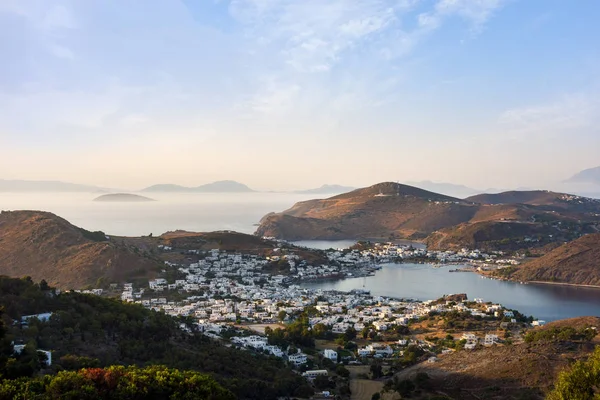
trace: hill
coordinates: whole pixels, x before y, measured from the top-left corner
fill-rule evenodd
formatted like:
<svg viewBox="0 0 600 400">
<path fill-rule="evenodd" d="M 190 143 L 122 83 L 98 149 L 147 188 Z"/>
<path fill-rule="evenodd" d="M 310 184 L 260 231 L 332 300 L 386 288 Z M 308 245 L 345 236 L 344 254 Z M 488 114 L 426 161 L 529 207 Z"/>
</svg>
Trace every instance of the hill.
<svg viewBox="0 0 600 400">
<path fill-rule="evenodd" d="M 102 195 L 94 199 L 93 201 L 100 202 L 146 202 L 155 201 L 155 200 L 147 197 L 133 194 L 123 193 L 117 193 L 113 194 L 108 194 Z"/>
<path fill-rule="evenodd" d="M 562 335 L 539 335 L 542 339 L 520 344 L 488 347 L 472 351 L 458 351 L 441 357 L 434 363 L 421 363 L 400 372 L 395 376 L 396 382 L 410 380 L 425 393 L 411 397 L 424 399 L 429 398 L 427 394 L 437 394 L 444 393 L 448 398 L 469 400 L 484 399 L 543 399 L 552 388 L 557 376 L 575 360 L 584 360 L 591 354 L 598 343 L 598 338 L 583 338 L 579 339 L 567 334 L 570 330 Z M 592 317 L 584 317 L 566 320 L 539 329 L 548 332 L 553 329 L 560 333 L 562 327 L 568 327 L 574 330 L 599 326 L 600 319 Z"/>
<path fill-rule="evenodd" d="M 295 191 L 295 193 L 304 194 L 337 194 L 355 190 L 355 188 L 346 186 L 338 185 L 333 185 L 325 184 L 320 187 L 312 189 Z"/>
<path fill-rule="evenodd" d="M 511 275 L 512 279 L 523 281 L 539 281 L 563 283 L 600 286 L 600 233 L 589 234 L 571 242 L 566 243 L 541 257 L 524 264 Z"/>
<path fill-rule="evenodd" d="M 279 397 L 290 397 L 303 388 L 305 393 L 313 393 L 302 378 L 289 369 L 282 360 L 230 348 L 199 333 L 192 318 L 177 318 L 147 309 L 142 306 L 97 296 L 68 292 L 56 295 L 53 290 L 35 284 L 29 279 L 15 279 L 0 277 L 0 305 L 5 311 L 3 318 L 6 328 L 6 340 L 0 339 L 1 343 L 23 343 L 27 345 L 22 355 L 10 363 L 5 365 L 7 354 L 0 354 L 0 373 L 4 377 L 32 376 L 40 372 L 51 375 L 63 370 L 77 370 L 83 367 L 104 368 L 112 365 L 141 366 L 163 365 L 169 368 L 197 371 L 209 375 L 240 399 L 275 399 Z M 52 351 L 53 366 L 41 368 L 34 349 L 47 349 Z M 40 314 L 44 312 L 53 313 L 47 321 L 36 319 L 29 320 L 27 324 L 20 324 L 22 315 Z M 157 368 L 163 371 L 160 381 L 165 382 L 167 375 L 162 367 L 150 368 L 150 372 Z M 149 382 L 136 390 L 135 394 L 150 386 Z M 183 394 L 180 398 L 195 398 Z M 170 398 L 158 395 L 150 398 Z M 10 355 L 10 349 L 1 348 Z M 79 395 L 63 398 L 81 398 Z M 98 398 L 93 395 L 84 398 Z"/>
<path fill-rule="evenodd" d="M 60 288 L 82 288 L 88 285 L 102 286 L 101 282 L 108 283 L 155 276 L 159 270 L 160 260 L 153 258 L 148 254 L 144 255 L 136 248 L 106 237 L 103 232 L 90 232 L 78 227 L 51 213 L 36 211 L 2 211 L 0 215 L 0 274 L 16 277 L 30 276 L 37 280 L 45 279 L 52 284 Z"/>
<path fill-rule="evenodd" d="M 598 167 L 586 169 L 577 173 L 567 180 L 565 182 L 582 183 L 591 183 L 595 184 L 600 185 L 600 166 Z"/>
<path fill-rule="evenodd" d="M 4 180 L 0 179 L 0 192 L 89 192 L 93 193 L 108 192 L 109 189 L 100 187 L 57 181 L 41 181 L 19 180 Z"/>
<path fill-rule="evenodd" d="M 511 250 L 544 246 L 550 242 L 574 240 L 582 234 L 595 232 L 596 227 L 600 222 L 600 201 L 578 196 L 544 191 L 508 192 L 498 194 L 473 196 L 463 200 L 410 186 L 388 182 L 357 190 L 321 200 L 303 201 L 280 213 L 266 214 L 255 234 L 293 240 L 319 239 L 324 240 L 347 239 L 364 239 L 387 240 L 402 239 L 425 240 L 432 249 L 481 248 Z"/>
<path fill-rule="evenodd" d="M 172 184 L 159 184 L 151 186 L 141 190 L 141 192 L 153 192 L 176 193 L 186 193 L 184 192 L 193 193 L 242 193 L 255 192 L 247 186 L 241 183 L 229 180 L 223 180 L 195 187 L 188 187 Z"/>
<path fill-rule="evenodd" d="M 505 204 L 523 204 L 536 206 L 540 209 L 552 211 L 591 212 L 596 213 L 600 212 L 600 200 L 564 193 L 559 193 L 550 191 L 539 190 L 535 191 L 512 191 L 493 194 L 482 194 L 466 198 L 465 200 L 477 203 L 494 205 Z"/>
<path fill-rule="evenodd" d="M 321 200 L 311 200 L 297 203 L 291 208 L 278 214 L 269 214 L 263 218 L 256 234 L 263 236 L 273 236 L 290 240 L 323 239 L 410 238 L 422 238 L 442 227 L 455 225 L 471 218 L 478 209 L 471 204 L 455 198 L 396 183 L 388 182 L 360 189 Z"/>
</svg>

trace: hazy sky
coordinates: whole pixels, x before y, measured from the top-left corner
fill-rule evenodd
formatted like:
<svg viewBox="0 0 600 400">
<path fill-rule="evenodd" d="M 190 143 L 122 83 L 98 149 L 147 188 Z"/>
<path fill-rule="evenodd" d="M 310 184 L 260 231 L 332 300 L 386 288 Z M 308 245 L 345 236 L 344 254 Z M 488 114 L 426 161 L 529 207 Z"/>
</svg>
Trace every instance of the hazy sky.
<svg viewBox="0 0 600 400">
<path fill-rule="evenodd" d="M 481 188 L 494 187 L 539 186 L 600 163 L 600 1 L 594 0 L 165 0 L 0 0 L 0 179 L 55 179 L 108 186 L 136 187 L 165 182 L 194 185 L 221 179 L 235 179 L 257 188 L 287 189 L 335 183 L 359 186 L 386 180 L 431 180 L 461 183 Z"/>
</svg>

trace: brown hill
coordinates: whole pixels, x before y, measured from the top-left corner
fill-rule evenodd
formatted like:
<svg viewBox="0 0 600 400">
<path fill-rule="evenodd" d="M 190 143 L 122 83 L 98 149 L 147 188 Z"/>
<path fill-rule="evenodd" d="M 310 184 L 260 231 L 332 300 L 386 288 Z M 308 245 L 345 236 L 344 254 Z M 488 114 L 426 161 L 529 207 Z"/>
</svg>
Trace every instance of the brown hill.
<svg viewBox="0 0 600 400">
<path fill-rule="evenodd" d="M 297 203 L 291 208 L 280 213 L 270 214 L 264 217 L 256 234 L 264 236 L 273 236 L 291 240 L 314 239 L 345 239 L 354 238 L 358 239 L 371 238 L 423 238 L 433 231 L 469 220 L 477 211 L 477 206 L 465 201 L 401 184 L 386 182 L 322 200 L 311 200 Z"/>
<path fill-rule="evenodd" d="M 593 232 L 593 228 L 585 224 L 600 222 L 600 201 L 574 196 L 541 191 L 529 192 L 509 192 L 497 195 L 481 195 L 462 200 L 400 184 L 387 182 L 325 199 L 300 202 L 280 213 L 270 213 L 263 218 L 256 234 L 292 240 L 315 239 L 408 239 L 419 240 L 427 237 L 428 244 L 434 248 L 476 247 L 482 245 L 497 246 L 498 242 L 508 238 L 512 249 L 518 244 L 527 247 L 544 245 L 553 240 L 569 240 L 583 233 Z M 515 201 L 511 204 L 504 204 L 503 201 Z"/>
<path fill-rule="evenodd" d="M 65 289 L 82 288 L 88 285 L 99 286 L 107 283 L 154 276 L 158 273 L 159 261 L 148 256 L 140 255 L 138 249 L 127 245 L 122 241 L 109 240 L 102 232 L 90 232 L 75 226 L 63 219 L 51 213 L 36 211 L 5 211 L 0 214 L 0 274 L 15 277 L 30 276 L 37 281 L 44 279 L 54 286 Z"/>
<path fill-rule="evenodd" d="M 414 379 L 420 373 L 425 373 L 430 377 L 427 392 L 444 394 L 453 399 L 475 400 L 480 399 L 543 399 L 551 389 L 559 372 L 571 364 L 574 360 L 585 359 L 593 350 L 599 340 L 595 339 L 590 342 L 555 341 L 513 345 L 496 346 L 470 351 L 460 351 L 441 357 L 434 363 L 425 362 L 406 369 L 398 374 L 398 379 Z M 574 319 L 564 321 L 570 325 L 579 323 Z M 427 395 L 420 398 L 429 398 Z"/>
<path fill-rule="evenodd" d="M 511 191 L 495 194 L 482 194 L 469 197 L 465 200 L 476 203 L 497 205 L 502 204 L 525 204 L 538 207 L 539 209 L 548 210 L 579 212 L 584 212 L 600 213 L 600 200 L 564 193 L 559 193 L 541 190 L 535 191 Z"/>
<path fill-rule="evenodd" d="M 589 234 L 571 242 L 565 244 L 553 250 L 541 257 L 533 260 L 525 264 L 512 274 L 513 279 L 524 281 L 539 281 L 563 283 L 600 286 L 600 233 Z"/>
</svg>

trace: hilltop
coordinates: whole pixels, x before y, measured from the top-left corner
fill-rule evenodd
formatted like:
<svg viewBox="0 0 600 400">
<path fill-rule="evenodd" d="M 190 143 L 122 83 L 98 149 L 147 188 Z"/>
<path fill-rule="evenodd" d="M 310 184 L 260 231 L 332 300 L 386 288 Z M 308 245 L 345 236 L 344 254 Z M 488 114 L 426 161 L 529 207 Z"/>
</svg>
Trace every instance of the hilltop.
<svg viewBox="0 0 600 400">
<path fill-rule="evenodd" d="M 584 233 L 594 232 L 593 224 L 600 222 L 600 201 L 579 196 L 541 191 L 508 192 L 492 195 L 482 195 L 470 197 L 464 200 L 397 183 L 386 182 L 321 200 L 303 201 L 280 213 L 270 213 L 263 218 L 256 234 L 263 236 L 273 236 L 290 240 L 319 239 L 367 239 L 386 240 L 401 239 L 424 240 L 434 249 L 487 246 L 498 246 L 502 240 L 509 249 L 536 245 L 544 245 L 546 241 L 570 240 Z"/>
<path fill-rule="evenodd" d="M 289 209 L 277 214 L 269 214 L 263 218 L 257 231 L 257 235 L 272 236 L 293 240 L 314 239 L 338 239 L 387 238 L 391 237 L 406 238 L 422 238 L 437 229 L 447 226 L 451 226 L 471 218 L 477 210 L 471 204 L 458 199 L 409 186 L 390 182 L 385 182 L 325 199 L 299 202 Z"/>
<path fill-rule="evenodd" d="M 582 212 L 592 212 L 596 213 L 600 211 L 600 200 L 564 193 L 560 193 L 543 190 L 537 190 L 535 191 L 511 191 L 494 194 L 482 194 L 466 198 L 465 200 L 477 203 L 494 205 L 507 204 L 521 204 L 535 206 L 542 210 L 553 211 Z"/>
<path fill-rule="evenodd" d="M 148 255 L 144 255 L 136 248 L 110 238 L 101 232 L 91 232 L 73 225 L 52 213 L 36 211 L 3 211 L 0 215 L 0 274 L 19 277 L 28 275 L 37 280 L 45 279 L 50 283 L 60 288 L 82 288 L 88 285 L 99 286 L 101 282 L 108 283 L 155 276 L 159 270 L 160 261 Z"/>
<path fill-rule="evenodd" d="M 586 235 L 576 240 L 564 244 L 541 257 L 533 260 L 523 265 L 510 275 L 512 279 L 523 281 L 539 281 L 600 286 L 600 233 Z"/>
<path fill-rule="evenodd" d="M 195 187 L 188 187 L 172 184 L 159 184 L 151 186 L 141 190 L 141 192 L 153 192 L 176 193 L 180 192 L 197 193 L 242 193 L 255 192 L 247 186 L 241 183 L 229 180 L 223 180 Z"/>
<path fill-rule="evenodd" d="M 108 194 L 102 195 L 94 199 L 93 201 L 100 202 L 146 202 L 155 201 L 155 200 L 147 197 L 134 194 L 122 193 L 117 193 L 113 194 Z"/>
</svg>

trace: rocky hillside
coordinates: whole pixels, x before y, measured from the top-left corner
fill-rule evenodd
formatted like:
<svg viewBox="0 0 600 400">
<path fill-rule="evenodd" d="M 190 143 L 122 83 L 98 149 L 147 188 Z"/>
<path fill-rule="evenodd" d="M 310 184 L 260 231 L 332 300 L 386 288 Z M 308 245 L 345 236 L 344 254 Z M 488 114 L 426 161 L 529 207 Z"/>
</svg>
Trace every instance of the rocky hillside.
<svg viewBox="0 0 600 400">
<path fill-rule="evenodd" d="M 512 191 L 495 194 L 482 194 L 469 197 L 465 200 L 474 202 L 475 203 L 497 205 L 504 204 L 521 204 L 535 206 L 541 210 L 570 212 L 572 213 L 581 212 L 585 213 L 587 212 L 600 213 L 600 200 L 569 194 L 540 190 L 536 191 Z"/>
<path fill-rule="evenodd" d="M 513 273 L 511 278 L 522 281 L 540 281 L 600 286 L 600 233 L 586 235 L 569 243 L 564 244 L 541 257 L 527 263 Z"/>
<path fill-rule="evenodd" d="M 478 209 L 468 202 L 405 185 L 388 182 L 357 190 L 326 199 L 300 202 L 282 213 L 270 214 L 264 217 L 256 233 L 263 236 L 272 236 L 293 240 L 311 239 L 386 238 L 423 238 L 435 230 L 471 219 Z"/>
<path fill-rule="evenodd" d="M 329 240 L 342 239 L 375 239 L 379 240 L 400 239 L 426 240 L 431 246 L 441 248 L 476 247 L 484 242 L 492 246 L 504 239 L 523 241 L 528 238 L 530 244 L 542 244 L 549 238 L 568 240 L 581 234 L 595 231 L 590 225 L 600 222 L 600 201 L 581 197 L 542 191 L 528 192 L 511 192 L 495 195 L 480 195 L 463 200 L 396 183 L 386 182 L 325 199 L 300 202 L 280 213 L 270 213 L 263 218 L 256 234 L 292 240 L 315 239 Z"/>
<path fill-rule="evenodd" d="M 513 345 L 495 346 L 472 351 L 458 351 L 440 358 L 434 363 L 425 362 L 406 369 L 397 374 L 397 380 L 415 380 L 418 374 L 427 374 L 428 380 L 420 396 L 415 395 L 411 398 L 427 399 L 434 394 L 443 394 L 449 397 L 438 397 L 445 398 L 470 400 L 485 399 L 543 399 L 552 388 L 558 374 L 575 360 L 585 359 L 599 342 L 597 335 L 592 341 L 555 338 Z M 569 327 L 575 329 L 600 326 L 600 319 L 593 317 L 584 317 L 557 321 L 537 330 L 544 331 Z"/>
<path fill-rule="evenodd" d="M 137 248 L 128 246 L 122 241 L 109 240 L 102 232 L 90 232 L 72 225 L 67 221 L 51 213 L 35 211 L 0 212 L 0 274 L 15 277 L 30 276 L 35 280 L 44 279 L 54 286 L 65 289 L 74 288 L 82 288 L 88 285 L 98 286 L 100 284 L 154 276 L 158 271 L 160 261 L 148 255 L 144 256 Z"/>
</svg>

